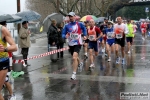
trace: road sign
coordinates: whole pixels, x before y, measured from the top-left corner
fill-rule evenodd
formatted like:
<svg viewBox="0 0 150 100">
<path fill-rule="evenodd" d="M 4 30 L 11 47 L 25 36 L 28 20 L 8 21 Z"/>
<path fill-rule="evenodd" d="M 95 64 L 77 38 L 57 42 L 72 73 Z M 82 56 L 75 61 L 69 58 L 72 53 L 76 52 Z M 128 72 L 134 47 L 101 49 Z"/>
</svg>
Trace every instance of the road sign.
<svg viewBox="0 0 150 100">
<path fill-rule="evenodd" d="M 149 12 L 149 7 L 146 7 L 145 10 L 145 12 Z"/>
</svg>

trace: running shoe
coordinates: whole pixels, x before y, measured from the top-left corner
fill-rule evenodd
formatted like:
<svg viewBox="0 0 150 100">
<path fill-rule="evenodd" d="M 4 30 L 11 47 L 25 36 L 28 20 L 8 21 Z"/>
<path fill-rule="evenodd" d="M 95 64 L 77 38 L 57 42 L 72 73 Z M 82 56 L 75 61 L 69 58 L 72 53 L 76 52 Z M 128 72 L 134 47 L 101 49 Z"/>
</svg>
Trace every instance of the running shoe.
<svg viewBox="0 0 150 100">
<path fill-rule="evenodd" d="M 117 56 L 116 63 L 119 64 L 120 60 L 119 56 L 118 58 Z"/>
<path fill-rule="evenodd" d="M 95 66 L 96 65 L 92 64 L 91 63 L 90 68 L 94 68 Z"/>
<path fill-rule="evenodd" d="M 16 97 L 14 93 L 11 97 L 10 95 L 10 98 L 7 100 L 16 100 Z"/>
<path fill-rule="evenodd" d="M 80 63 L 78 67 L 78 72 L 82 72 L 83 66 L 83 62 L 80 62 Z"/>
<path fill-rule="evenodd" d="M 71 79 L 72 80 L 76 80 L 76 74 L 72 74 Z"/>
<path fill-rule="evenodd" d="M 77 66 L 79 67 L 83 67 L 83 62 L 79 62 L 81 63 Z"/>
<path fill-rule="evenodd" d="M 144 36 L 143 38 L 142 36 L 142 40 L 145 40 Z"/>
<path fill-rule="evenodd" d="M 105 49 L 102 49 L 102 53 L 105 53 Z"/>
<path fill-rule="evenodd" d="M 110 62 L 111 61 L 111 57 L 109 57 L 107 61 Z"/>
<path fill-rule="evenodd" d="M 84 58 L 85 60 L 89 58 L 88 57 L 87 55 L 84 55 Z"/>
<path fill-rule="evenodd" d="M 122 65 L 126 64 L 125 63 L 125 59 L 122 59 Z"/>
<path fill-rule="evenodd" d="M 129 50 L 128 53 L 129 54 L 132 52 Z"/>
</svg>

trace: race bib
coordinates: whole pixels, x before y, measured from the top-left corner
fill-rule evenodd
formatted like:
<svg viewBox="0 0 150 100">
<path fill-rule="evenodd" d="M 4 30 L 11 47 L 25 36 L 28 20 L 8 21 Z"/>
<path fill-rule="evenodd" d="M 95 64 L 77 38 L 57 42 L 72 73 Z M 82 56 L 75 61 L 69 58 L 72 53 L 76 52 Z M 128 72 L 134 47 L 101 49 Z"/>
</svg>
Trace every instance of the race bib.
<svg viewBox="0 0 150 100">
<path fill-rule="evenodd" d="M 113 33 L 112 32 L 108 32 L 107 35 L 107 39 L 112 39 L 112 38 Z"/>
<path fill-rule="evenodd" d="M 144 28 L 141 29 L 142 31 L 146 29 Z"/>
<path fill-rule="evenodd" d="M 120 33 L 121 34 L 116 34 L 116 38 L 118 39 L 123 38 L 122 34 Z"/>
<path fill-rule="evenodd" d="M 95 39 L 95 35 L 89 35 L 89 40 L 92 41 Z"/>
<path fill-rule="evenodd" d="M 74 34 L 70 34 L 70 38 L 74 40 L 78 40 L 79 38 L 79 34 L 75 33 Z"/>
</svg>

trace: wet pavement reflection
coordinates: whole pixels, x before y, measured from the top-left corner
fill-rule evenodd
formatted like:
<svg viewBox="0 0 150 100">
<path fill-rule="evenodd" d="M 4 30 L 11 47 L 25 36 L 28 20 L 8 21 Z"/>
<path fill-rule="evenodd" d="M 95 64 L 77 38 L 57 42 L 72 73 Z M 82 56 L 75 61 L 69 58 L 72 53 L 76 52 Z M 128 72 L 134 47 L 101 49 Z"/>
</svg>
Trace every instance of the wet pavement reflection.
<svg viewBox="0 0 150 100">
<path fill-rule="evenodd" d="M 115 56 L 116 55 L 112 54 L 112 61 L 107 63 L 107 59 L 100 53 L 98 57 L 95 60 L 95 64 L 96 66 L 94 70 L 90 71 L 89 72 L 89 68 L 90 62 L 88 58 L 84 63 L 84 68 L 78 68 L 77 76 L 77 80 L 73 81 L 69 80 L 72 73 L 71 58 L 70 54 L 66 51 L 63 59 L 59 59 L 58 61 L 54 63 L 50 61 L 50 57 L 49 56 L 37 59 L 30 60 L 31 66 L 24 68 L 25 75 L 14 79 L 13 83 L 14 91 L 17 97 L 17 100 L 120 100 L 120 92 L 149 92 L 150 90 L 149 86 L 150 82 L 149 75 L 150 77 L 150 60 L 149 62 L 150 54 L 150 42 L 149 38 L 144 41 L 141 38 L 141 34 L 137 32 L 137 36 L 134 40 L 134 43 L 132 47 L 132 52 L 129 56 L 126 52 L 126 65 L 116 64 L 115 61 Z M 30 50 L 30 56 L 38 55 L 47 51 L 47 44 L 46 38 L 41 38 L 36 41 L 36 43 L 32 43 Z M 83 60 L 83 49 L 82 49 L 80 55 Z"/>
</svg>

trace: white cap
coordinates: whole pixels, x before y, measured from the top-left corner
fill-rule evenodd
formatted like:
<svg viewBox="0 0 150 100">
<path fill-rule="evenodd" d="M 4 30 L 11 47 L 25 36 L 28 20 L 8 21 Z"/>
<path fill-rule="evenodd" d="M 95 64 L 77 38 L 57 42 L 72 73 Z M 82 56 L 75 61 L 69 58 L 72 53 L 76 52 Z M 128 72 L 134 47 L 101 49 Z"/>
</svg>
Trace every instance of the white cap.
<svg viewBox="0 0 150 100">
<path fill-rule="evenodd" d="M 71 12 L 67 15 L 70 16 L 75 16 L 75 13 L 73 12 Z"/>
</svg>

